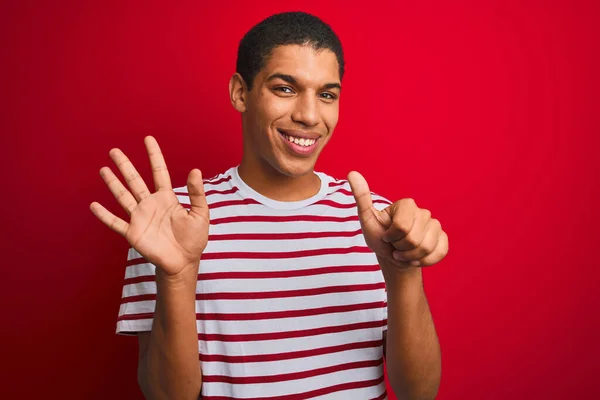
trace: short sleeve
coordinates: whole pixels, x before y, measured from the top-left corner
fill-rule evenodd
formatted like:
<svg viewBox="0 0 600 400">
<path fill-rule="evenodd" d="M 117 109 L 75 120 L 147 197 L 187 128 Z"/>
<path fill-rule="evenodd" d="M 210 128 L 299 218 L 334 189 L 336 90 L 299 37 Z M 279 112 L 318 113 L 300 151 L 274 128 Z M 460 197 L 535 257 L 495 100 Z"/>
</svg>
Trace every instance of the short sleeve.
<svg viewBox="0 0 600 400">
<path fill-rule="evenodd" d="M 156 295 L 157 291 L 155 277 L 155 266 L 147 261 L 134 249 L 130 248 L 128 254 L 125 277 L 123 284 L 122 296 L 117 321 L 116 334 L 130 335 L 151 330 L 156 302 Z"/>
<path fill-rule="evenodd" d="M 392 202 L 384 197 L 372 192 L 371 193 L 371 194 L 373 205 L 376 209 L 380 211 L 392 204 Z"/>
</svg>

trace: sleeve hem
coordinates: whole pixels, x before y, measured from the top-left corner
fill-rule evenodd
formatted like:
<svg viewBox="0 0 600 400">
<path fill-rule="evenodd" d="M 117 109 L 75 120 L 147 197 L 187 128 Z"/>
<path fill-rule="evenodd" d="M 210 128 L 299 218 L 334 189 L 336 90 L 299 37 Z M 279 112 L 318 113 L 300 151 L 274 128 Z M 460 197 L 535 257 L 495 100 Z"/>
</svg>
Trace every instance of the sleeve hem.
<svg viewBox="0 0 600 400">
<path fill-rule="evenodd" d="M 139 320 L 122 320 L 117 322 L 116 333 L 120 335 L 128 335 L 128 336 L 137 334 L 139 332 L 147 332 L 151 331 L 152 325 L 152 319 L 141 319 Z"/>
</svg>

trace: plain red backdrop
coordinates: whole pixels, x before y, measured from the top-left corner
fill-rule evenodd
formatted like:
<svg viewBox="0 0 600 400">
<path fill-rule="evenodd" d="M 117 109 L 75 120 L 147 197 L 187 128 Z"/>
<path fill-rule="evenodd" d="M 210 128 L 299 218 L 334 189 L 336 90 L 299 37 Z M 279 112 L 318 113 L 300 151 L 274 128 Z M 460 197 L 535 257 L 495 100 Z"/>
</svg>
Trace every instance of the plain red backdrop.
<svg viewBox="0 0 600 400">
<path fill-rule="evenodd" d="M 339 178 L 354 168 L 364 173 L 374 191 L 392 199 L 411 197 L 441 220 L 451 239 L 448 259 L 425 271 L 426 288 L 443 350 L 443 375 L 439 399 L 600 399 L 599 372 L 598 225 L 599 221 L 598 159 L 598 7 L 592 2 L 553 1 L 437 2 L 230 2 L 14 1 L 3 2 L 0 9 L 1 57 L 1 212 L 3 259 L 0 288 L 2 306 L 0 396 L 4 399 L 54 398 L 67 399 L 141 399 L 136 382 L 136 339 L 114 335 L 128 244 L 95 220 L 87 208 L 94 199 L 117 211 L 117 206 L 97 173 L 108 161 L 110 147 L 121 147 L 149 179 L 150 175 L 142 139 L 155 134 L 163 148 L 175 185 L 184 185 L 188 170 L 198 166 L 208 178 L 239 162 L 241 153 L 240 118 L 228 103 L 228 80 L 234 70 L 238 40 L 254 24 L 272 13 L 299 9 L 315 13 L 330 23 L 342 38 L 347 58 L 340 123 L 317 168 Z"/>
</svg>

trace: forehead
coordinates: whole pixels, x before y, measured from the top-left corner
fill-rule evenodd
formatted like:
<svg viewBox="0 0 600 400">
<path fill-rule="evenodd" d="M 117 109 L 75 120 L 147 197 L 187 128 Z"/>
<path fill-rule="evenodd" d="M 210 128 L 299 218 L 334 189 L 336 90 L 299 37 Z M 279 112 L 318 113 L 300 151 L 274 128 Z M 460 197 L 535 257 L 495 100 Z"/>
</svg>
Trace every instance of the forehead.
<svg viewBox="0 0 600 400">
<path fill-rule="evenodd" d="M 312 84 L 319 85 L 325 83 L 340 82 L 339 65 L 335 53 L 328 49 L 322 49 L 316 50 L 310 46 L 304 45 L 285 45 L 274 48 L 264 67 L 260 72 L 264 80 L 273 73 L 279 73 L 293 76 L 299 81 L 308 84 Z"/>
</svg>

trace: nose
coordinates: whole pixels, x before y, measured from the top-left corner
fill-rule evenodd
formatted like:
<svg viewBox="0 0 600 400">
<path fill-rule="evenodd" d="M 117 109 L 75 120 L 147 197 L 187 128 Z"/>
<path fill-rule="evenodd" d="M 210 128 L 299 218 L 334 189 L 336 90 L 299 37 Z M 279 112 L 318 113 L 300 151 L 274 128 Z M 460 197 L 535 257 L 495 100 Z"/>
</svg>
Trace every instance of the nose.
<svg viewBox="0 0 600 400">
<path fill-rule="evenodd" d="M 314 94 L 315 93 L 309 93 L 307 92 L 298 97 L 292 115 L 292 120 L 307 127 L 318 125 L 319 119 L 318 100 Z"/>
</svg>

